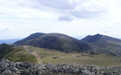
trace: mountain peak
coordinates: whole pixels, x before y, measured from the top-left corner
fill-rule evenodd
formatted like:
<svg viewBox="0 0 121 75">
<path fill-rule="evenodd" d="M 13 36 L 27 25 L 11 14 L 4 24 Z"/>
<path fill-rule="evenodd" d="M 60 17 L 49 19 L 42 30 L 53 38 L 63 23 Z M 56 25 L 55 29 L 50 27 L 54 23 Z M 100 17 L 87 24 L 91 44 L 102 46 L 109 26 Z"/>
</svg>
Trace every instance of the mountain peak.
<svg viewBox="0 0 121 75">
<path fill-rule="evenodd" d="M 40 35 L 38 36 L 43 35 L 46 33 L 42 33 L 36 32 L 38 33 L 34 33 L 29 36 L 37 36 Z"/>
<path fill-rule="evenodd" d="M 95 37 L 100 37 L 104 36 L 100 34 L 96 34 L 96 35 L 93 36 Z"/>
<path fill-rule="evenodd" d="M 97 53 L 102 53 L 120 56 L 121 54 L 121 40 L 108 36 L 99 34 L 91 35 L 88 36 L 81 40 L 78 40 L 74 38 L 64 34 L 56 33 L 45 33 L 47 34 L 41 33 L 36 33 L 32 34 L 26 38 L 22 40 L 15 42 L 15 45 L 28 45 L 36 47 L 51 49 L 50 50 L 52 49 L 65 52 L 88 52 L 86 51 L 92 52 L 90 51 Z"/>
<path fill-rule="evenodd" d="M 81 42 L 78 40 L 74 38 L 64 34 L 56 33 L 40 34 L 42 33 L 35 33 L 33 34 L 32 34 L 26 38 L 22 40 L 15 42 L 15 45 L 28 45 L 37 47 L 51 49 L 55 49 L 60 51 L 69 52 L 78 52 L 76 51 L 80 52 L 84 50 L 87 50 L 89 48 L 88 45 L 82 42 Z"/>
<path fill-rule="evenodd" d="M 104 35 L 98 34 L 94 35 L 89 35 L 83 39 L 82 40 L 90 42 L 94 42 L 102 38 Z"/>
</svg>

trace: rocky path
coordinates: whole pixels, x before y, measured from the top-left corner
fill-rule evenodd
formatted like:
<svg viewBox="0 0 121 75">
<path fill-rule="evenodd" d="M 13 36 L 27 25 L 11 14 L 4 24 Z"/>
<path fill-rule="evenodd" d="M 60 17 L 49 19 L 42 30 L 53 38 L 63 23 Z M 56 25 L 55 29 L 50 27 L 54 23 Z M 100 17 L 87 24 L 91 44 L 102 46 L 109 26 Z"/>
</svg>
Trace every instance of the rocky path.
<svg viewBox="0 0 121 75">
<path fill-rule="evenodd" d="M 40 57 L 40 55 L 36 52 L 32 52 L 31 54 L 36 57 L 37 60 L 39 64 L 42 64 Z"/>
<path fill-rule="evenodd" d="M 27 52 L 32 55 L 36 57 L 38 64 L 42 64 L 42 62 L 40 58 L 40 55 L 36 52 L 32 50 L 27 46 L 23 46 L 26 51 Z"/>
</svg>

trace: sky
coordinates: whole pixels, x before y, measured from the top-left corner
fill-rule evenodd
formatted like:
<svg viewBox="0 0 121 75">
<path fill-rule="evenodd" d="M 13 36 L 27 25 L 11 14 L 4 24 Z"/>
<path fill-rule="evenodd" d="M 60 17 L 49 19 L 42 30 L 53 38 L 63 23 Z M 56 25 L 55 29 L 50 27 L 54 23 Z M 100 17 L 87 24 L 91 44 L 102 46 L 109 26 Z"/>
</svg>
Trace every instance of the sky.
<svg viewBox="0 0 121 75">
<path fill-rule="evenodd" d="M 71 36 L 80 38 L 84 37 L 88 35 L 93 35 L 98 33 L 114 37 L 121 38 L 121 0 L 0 0 L 0 39 L 10 39 L 23 38 L 31 34 L 32 33 L 40 32 L 45 33 L 63 33 Z"/>
</svg>

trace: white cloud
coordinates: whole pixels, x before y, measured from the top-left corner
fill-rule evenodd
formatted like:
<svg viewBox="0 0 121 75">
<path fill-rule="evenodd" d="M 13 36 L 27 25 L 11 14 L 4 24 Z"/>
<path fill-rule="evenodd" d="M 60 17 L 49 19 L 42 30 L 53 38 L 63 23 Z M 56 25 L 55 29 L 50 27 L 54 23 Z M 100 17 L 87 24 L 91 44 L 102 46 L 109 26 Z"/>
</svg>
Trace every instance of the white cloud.
<svg viewBox="0 0 121 75">
<path fill-rule="evenodd" d="M 117 0 L 51 0 L 53 1 L 47 0 L 0 0 L 0 39 L 17 38 L 21 38 L 26 36 L 32 33 L 37 32 L 56 32 L 63 33 L 75 36 L 80 35 L 78 36 L 84 35 L 100 33 L 110 35 L 116 37 L 121 37 L 121 36 L 119 32 L 121 32 L 120 28 L 121 28 L 121 5 L 121 1 Z"/>
</svg>

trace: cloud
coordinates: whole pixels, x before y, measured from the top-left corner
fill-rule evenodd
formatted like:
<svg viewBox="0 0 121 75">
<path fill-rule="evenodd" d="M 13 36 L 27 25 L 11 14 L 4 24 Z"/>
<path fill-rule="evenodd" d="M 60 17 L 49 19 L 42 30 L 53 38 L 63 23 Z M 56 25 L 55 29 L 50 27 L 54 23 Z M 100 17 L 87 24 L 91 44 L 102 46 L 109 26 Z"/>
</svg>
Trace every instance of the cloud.
<svg viewBox="0 0 121 75">
<path fill-rule="evenodd" d="M 106 12 L 104 11 L 94 11 L 84 10 L 82 11 L 73 11 L 71 12 L 72 16 L 76 17 L 77 18 L 85 18 L 83 19 L 88 18 L 86 19 L 90 18 L 93 19 L 91 18 L 96 18 L 100 16 L 102 14 Z"/>
<path fill-rule="evenodd" d="M 60 18 L 59 16 L 59 21 L 72 21 L 73 19 L 73 17 L 71 16 L 61 16 Z"/>
<path fill-rule="evenodd" d="M 100 4 L 99 5 L 100 1 L 92 0 L 65 0 L 67 1 L 63 0 L 56 0 L 52 1 L 48 0 L 41 1 L 43 0 L 38 0 L 40 3 L 40 5 L 43 5 L 54 10 L 60 14 L 61 16 L 60 15 L 59 20 L 71 21 L 75 18 L 82 18 L 80 19 L 85 18 L 92 18 L 92 17 L 94 18 L 101 15 L 101 13 L 106 13 L 106 8 L 104 4 L 103 6 L 103 2 Z"/>
<path fill-rule="evenodd" d="M 6 38 L 11 38 L 18 37 L 16 38 L 24 37 L 32 33 L 37 32 L 56 32 L 63 33 L 71 35 L 85 35 L 98 33 L 109 34 L 118 37 L 120 36 L 119 31 L 120 33 L 120 30 L 116 28 L 121 28 L 121 13 L 121 2 L 118 0 L 0 0 L 0 33 L 2 34 L 0 37 L 1 38 L 5 37 Z M 3 35 L 9 35 L 7 36 L 1 36 Z"/>
<path fill-rule="evenodd" d="M 49 7 L 61 10 L 64 10 L 73 9 L 74 5 L 69 2 L 69 0 L 51 0 L 53 1 L 47 0 L 37 0 L 40 4 L 41 6 L 41 4 Z"/>
<path fill-rule="evenodd" d="M 27 1 L 23 0 L 14 0 L 8 1 L 10 0 L 4 0 L 6 1 L 1 0 L 0 2 L 1 8 L 0 12 L 2 12 L 7 14 L 14 15 L 20 17 L 24 17 L 22 18 L 29 17 L 27 18 L 32 17 L 39 16 L 44 17 L 42 16 L 46 17 L 46 16 L 50 17 L 50 14 L 55 13 L 59 20 L 72 21 L 74 18 L 74 17 L 77 18 L 82 18 L 97 17 L 97 15 L 100 15 L 100 13 L 104 13 L 105 11 L 105 9 L 103 5 L 101 4 L 99 4 L 99 2 L 95 0 L 96 1 L 92 0 L 65 0 L 67 1 L 63 0 L 51 0 L 53 1 L 47 0 L 25 0 Z M 73 19 L 71 18 L 73 17 Z M 68 17 L 69 16 L 71 17 Z"/>
<path fill-rule="evenodd" d="M 93 0 L 65 0 L 67 1 L 63 0 L 51 0 L 53 1 L 47 0 L 42 1 L 44 0 L 33 0 L 35 1 L 31 0 L 29 0 L 23 1 L 25 0 L 21 1 L 21 5 L 28 7 L 30 7 L 37 8 L 37 9 L 42 11 L 45 10 L 43 11 L 48 11 L 53 12 L 53 11 L 59 14 L 57 15 L 59 20 L 72 21 L 74 18 L 90 18 L 100 16 L 101 13 L 105 13 L 106 12 L 105 3 L 103 1 L 105 0 L 102 0 L 102 4 L 101 1 Z M 71 17 L 68 17 L 69 16 Z M 73 19 L 72 18 L 73 16 Z"/>
</svg>

